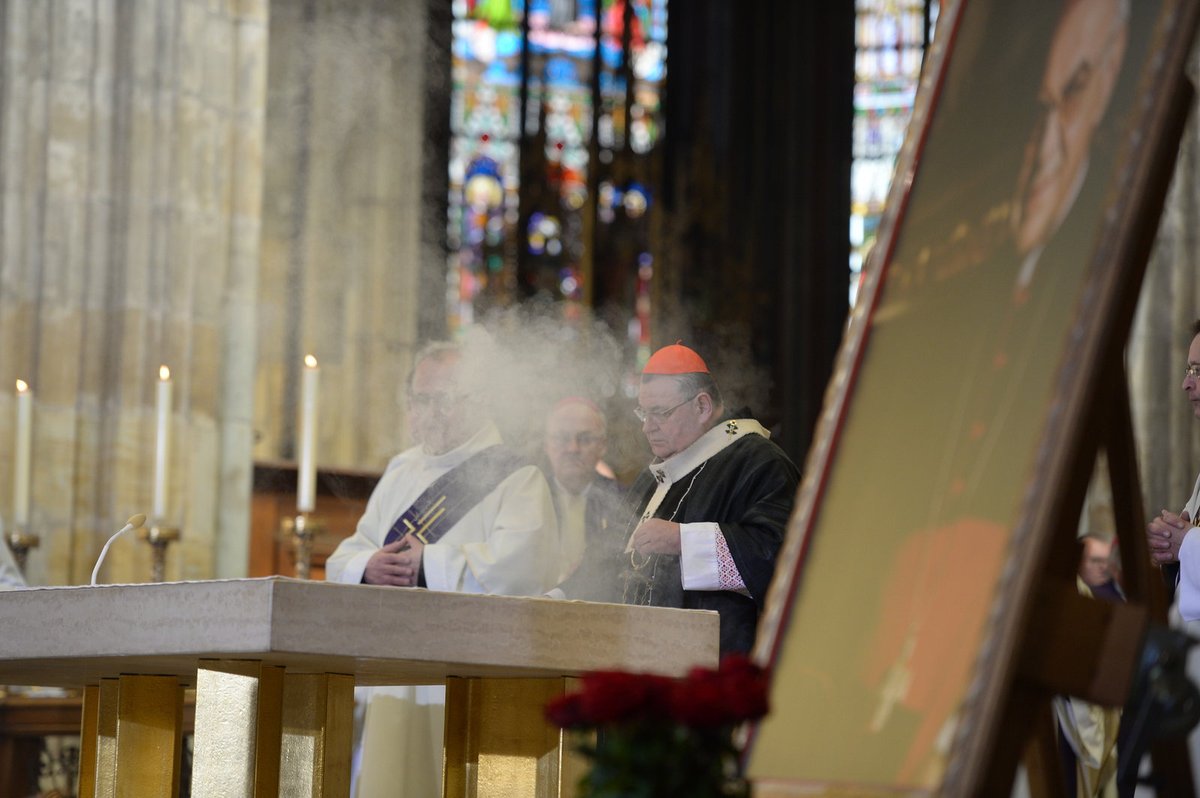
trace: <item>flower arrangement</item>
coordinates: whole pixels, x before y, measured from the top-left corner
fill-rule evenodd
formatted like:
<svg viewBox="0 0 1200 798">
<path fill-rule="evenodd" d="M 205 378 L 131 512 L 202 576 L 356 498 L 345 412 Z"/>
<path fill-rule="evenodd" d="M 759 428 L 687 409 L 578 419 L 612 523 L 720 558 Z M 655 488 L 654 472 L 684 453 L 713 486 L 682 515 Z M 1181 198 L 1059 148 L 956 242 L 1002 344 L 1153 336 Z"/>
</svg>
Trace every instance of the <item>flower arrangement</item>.
<svg viewBox="0 0 1200 798">
<path fill-rule="evenodd" d="M 615 671 L 593 672 L 582 677 L 582 690 L 561 696 L 548 704 L 546 711 L 549 721 L 564 729 L 597 731 L 595 743 L 581 742 L 579 748 L 591 760 L 592 766 L 579 785 L 579 798 L 659 798 L 663 796 L 687 796 L 691 798 L 726 798 L 749 795 L 749 786 L 741 776 L 732 730 L 738 723 L 763 717 L 768 711 L 768 682 L 765 672 L 743 655 L 726 656 L 719 669 L 695 668 L 683 679 Z"/>
</svg>

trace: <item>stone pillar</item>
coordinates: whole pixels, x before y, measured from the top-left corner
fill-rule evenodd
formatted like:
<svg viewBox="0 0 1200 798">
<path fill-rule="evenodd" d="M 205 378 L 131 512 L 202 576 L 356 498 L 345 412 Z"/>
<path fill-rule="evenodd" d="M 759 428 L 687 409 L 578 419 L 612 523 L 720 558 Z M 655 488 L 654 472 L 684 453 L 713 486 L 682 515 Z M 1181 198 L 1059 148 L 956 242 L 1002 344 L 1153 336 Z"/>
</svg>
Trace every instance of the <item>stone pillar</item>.
<svg viewBox="0 0 1200 798">
<path fill-rule="evenodd" d="M 224 301 L 225 324 L 222 329 L 222 379 L 219 428 L 221 432 L 214 575 L 221 579 L 247 575 L 252 473 L 254 382 L 257 361 L 258 287 L 263 185 L 263 145 L 265 120 L 268 37 L 268 0 L 240 0 L 234 16 L 236 51 L 232 136 L 232 180 L 230 188 L 230 218 L 229 276 Z"/>
<path fill-rule="evenodd" d="M 259 330 L 260 349 L 255 396 L 256 458 L 294 459 L 298 379 L 303 355 L 313 353 L 322 365 L 318 465 L 380 469 L 404 442 L 398 389 L 416 348 L 421 308 L 429 303 L 444 304 L 444 255 L 431 265 L 422 179 L 433 158 L 444 164 L 446 141 L 426 142 L 427 85 L 448 92 L 447 82 L 429 77 L 429 13 L 425 0 L 315 2 L 311 0 L 274 0 L 271 9 L 271 39 L 266 128 L 267 142 Z M 441 279 L 423 296 L 421 271 L 430 268 Z M 444 213 L 435 238 L 444 239 Z"/>
</svg>

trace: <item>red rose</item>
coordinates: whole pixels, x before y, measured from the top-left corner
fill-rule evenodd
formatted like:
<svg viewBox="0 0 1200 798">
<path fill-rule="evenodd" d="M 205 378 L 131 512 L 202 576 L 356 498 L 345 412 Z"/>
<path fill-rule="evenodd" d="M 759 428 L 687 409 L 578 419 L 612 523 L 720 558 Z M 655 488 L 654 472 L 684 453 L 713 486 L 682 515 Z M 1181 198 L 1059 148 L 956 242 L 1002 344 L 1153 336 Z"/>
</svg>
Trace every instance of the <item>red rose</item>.
<svg viewBox="0 0 1200 798">
<path fill-rule="evenodd" d="M 722 685 L 716 674 L 711 671 L 693 671 L 686 680 L 677 684 L 672 692 L 671 717 L 677 722 L 688 726 L 699 727 L 720 726 L 728 724 L 730 720 Z"/>
<path fill-rule="evenodd" d="M 722 662 L 719 669 L 694 668 L 685 680 L 675 680 L 660 676 L 613 671 L 600 671 L 584 675 L 580 692 L 559 697 L 547 704 L 546 715 L 550 721 L 563 728 L 598 726 L 642 720 L 670 720 L 690 727 L 720 727 L 761 717 L 768 712 L 768 681 L 764 670 L 742 655 L 731 655 Z"/>
<path fill-rule="evenodd" d="M 721 726 L 761 717 L 768 711 L 768 684 L 765 672 L 743 655 L 730 655 L 721 664 L 720 669 L 694 668 L 685 680 L 673 691 L 671 703 L 671 717 L 679 722 L 691 726 Z"/>
<path fill-rule="evenodd" d="M 743 655 L 730 655 L 721 662 L 720 676 L 723 685 L 726 707 L 735 721 L 756 719 L 766 715 L 769 709 L 769 681 L 765 671 Z"/>
<path fill-rule="evenodd" d="M 582 680 L 581 704 L 583 715 L 588 722 L 597 725 L 635 720 L 660 716 L 668 706 L 671 680 L 665 677 L 616 671 L 602 671 L 585 675 Z"/>
<path fill-rule="evenodd" d="M 581 695 L 576 692 L 559 696 L 553 699 L 546 705 L 545 712 L 546 718 L 552 723 L 561 728 L 576 728 L 588 725 L 582 711 Z"/>
</svg>

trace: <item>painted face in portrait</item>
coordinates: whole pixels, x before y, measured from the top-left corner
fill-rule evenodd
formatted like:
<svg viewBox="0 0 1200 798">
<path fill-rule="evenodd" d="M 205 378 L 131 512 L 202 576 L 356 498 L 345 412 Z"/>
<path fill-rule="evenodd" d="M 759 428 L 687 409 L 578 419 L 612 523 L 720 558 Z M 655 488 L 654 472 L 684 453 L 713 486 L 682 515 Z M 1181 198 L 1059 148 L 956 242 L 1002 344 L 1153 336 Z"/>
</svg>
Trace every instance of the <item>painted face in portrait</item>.
<svg viewBox="0 0 1200 798">
<path fill-rule="evenodd" d="M 1200 419 L 1200 376 L 1193 375 L 1193 368 L 1200 374 L 1200 335 L 1196 335 L 1189 346 L 1188 357 L 1188 368 L 1183 381 L 1182 387 L 1188 399 L 1192 406 L 1194 415 Z"/>
<path fill-rule="evenodd" d="M 606 432 L 604 419 L 590 404 L 580 401 L 568 401 L 554 407 L 546 422 L 544 450 L 550 462 L 554 476 L 567 489 L 577 493 L 587 486 L 595 475 L 597 464 L 606 451 Z"/>
<path fill-rule="evenodd" d="M 449 353 L 442 356 L 428 357 L 416 365 L 408 392 L 409 423 L 412 436 L 430 454 L 443 454 L 464 443 L 478 427 L 478 421 L 471 409 L 467 398 L 461 391 L 459 378 L 460 355 Z"/>
<path fill-rule="evenodd" d="M 638 399 L 639 417 L 643 421 L 642 428 L 653 454 L 660 459 L 666 459 L 687 448 L 707 431 L 707 423 L 714 411 L 711 399 L 707 394 L 689 396 L 682 391 L 680 381 L 672 377 L 658 376 L 643 377 L 639 390 Z"/>
<path fill-rule="evenodd" d="M 1085 177 L 1093 135 L 1108 106 L 1123 60 L 1127 35 L 1127 0 L 1075 0 L 1068 2 L 1054 34 L 1039 91 L 1040 118 L 1027 143 L 1013 205 L 1013 227 L 1017 248 L 1022 255 L 1045 245 L 1068 214 L 1077 197 Z"/>
</svg>

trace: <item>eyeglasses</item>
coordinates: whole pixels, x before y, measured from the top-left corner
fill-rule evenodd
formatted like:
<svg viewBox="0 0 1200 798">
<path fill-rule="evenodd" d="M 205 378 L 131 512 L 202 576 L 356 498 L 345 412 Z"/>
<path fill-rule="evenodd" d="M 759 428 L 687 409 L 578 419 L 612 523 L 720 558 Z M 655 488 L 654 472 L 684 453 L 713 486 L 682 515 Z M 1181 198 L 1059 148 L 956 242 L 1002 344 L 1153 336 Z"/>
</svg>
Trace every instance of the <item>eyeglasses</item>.
<svg viewBox="0 0 1200 798">
<path fill-rule="evenodd" d="M 582 449 L 591 447 L 604 442 L 605 438 L 603 436 L 585 432 L 583 433 L 572 434 L 564 433 L 549 435 L 549 442 L 557 448 L 566 448 L 573 444 Z"/>
<path fill-rule="evenodd" d="M 1200 380 L 1200 365 L 1195 365 L 1189 364 L 1185 370 L 1185 379 L 1190 378 L 1194 380 Z"/>
<path fill-rule="evenodd" d="M 464 395 L 444 392 L 422 393 L 409 392 L 407 396 L 409 404 L 414 407 L 434 407 L 445 408 L 459 404 L 465 399 Z"/>
<path fill-rule="evenodd" d="M 662 424 L 679 408 L 696 398 L 700 394 L 695 394 L 690 397 L 671 407 L 661 410 L 648 410 L 636 405 L 633 411 L 635 415 L 641 423 L 652 419 L 656 424 Z"/>
</svg>

